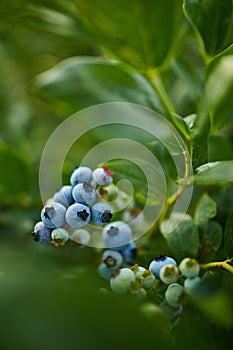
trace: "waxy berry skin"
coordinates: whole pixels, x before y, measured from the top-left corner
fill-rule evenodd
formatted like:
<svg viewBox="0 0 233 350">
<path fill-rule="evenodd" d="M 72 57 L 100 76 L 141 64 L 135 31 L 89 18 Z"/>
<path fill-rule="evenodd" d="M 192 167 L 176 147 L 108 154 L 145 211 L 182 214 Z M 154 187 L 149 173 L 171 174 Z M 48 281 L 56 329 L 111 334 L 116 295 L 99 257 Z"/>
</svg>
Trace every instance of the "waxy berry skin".
<svg viewBox="0 0 233 350">
<path fill-rule="evenodd" d="M 45 226 L 52 229 L 55 228 L 60 227 L 63 225 L 65 218 L 66 209 L 62 204 L 55 202 L 51 202 L 42 209 L 41 214 L 41 218 Z"/>
<path fill-rule="evenodd" d="M 43 244 L 50 244 L 51 240 L 51 234 L 52 230 L 46 227 L 42 221 L 39 222 L 35 224 L 33 232 L 32 234 L 36 242 L 39 242 Z"/>
<path fill-rule="evenodd" d="M 168 304 L 174 307 L 177 307 L 183 305 L 184 299 L 185 294 L 184 287 L 180 285 L 177 283 L 173 283 L 169 285 L 165 293 L 165 298 Z"/>
<path fill-rule="evenodd" d="M 85 183 L 83 182 L 90 183 L 92 179 L 92 171 L 90 168 L 81 166 L 79 167 L 77 167 L 72 173 L 70 178 L 70 182 L 72 186 L 74 186 L 80 183 Z"/>
<path fill-rule="evenodd" d="M 88 207 L 80 203 L 77 203 L 72 205 L 67 209 L 66 216 L 66 222 L 72 227 L 76 228 L 80 228 L 84 226 L 89 223 L 90 219 L 90 211 Z"/>
<path fill-rule="evenodd" d="M 200 271 L 200 266 L 197 261 L 197 260 L 190 258 L 185 258 L 180 262 L 179 267 L 179 268 L 181 272 L 185 277 L 192 278 L 198 276 L 198 275 Z"/>
<path fill-rule="evenodd" d="M 112 250 L 105 250 L 102 256 L 102 262 L 109 268 L 115 268 L 115 269 L 119 268 L 123 261 L 123 257 L 122 256 L 119 252 Z"/>
<path fill-rule="evenodd" d="M 164 265 L 160 270 L 159 277 L 162 282 L 166 284 L 170 284 L 176 282 L 179 276 L 179 271 L 177 267 L 172 264 L 166 264 L 168 265 Z"/>
<path fill-rule="evenodd" d="M 111 172 L 108 168 L 98 168 L 94 170 L 92 175 L 93 179 L 96 183 L 97 184 L 101 186 L 108 186 L 112 183 L 113 179 L 112 178 L 113 174 Z"/>
<path fill-rule="evenodd" d="M 109 223 L 113 215 L 112 212 L 112 208 L 108 203 L 100 202 L 96 202 L 91 208 L 91 222 L 96 225 L 101 226 L 102 226 L 105 224 Z"/>
<path fill-rule="evenodd" d="M 154 258 L 154 260 L 150 263 L 149 268 L 155 276 L 155 277 L 160 278 L 159 274 L 162 267 L 166 265 L 171 264 L 175 266 L 177 266 L 177 265 L 176 261 L 172 258 L 165 255 L 161 255 L 159 256 Z"/>
<path fill-rule="evenodd" d="M 111 277 L 110 282 L 111 289 L 117 294 L 126 294 L 129 289 L 131 282 L 134 282 L 135 280 L 135 275 L 133 271 L 132 271 L 128 268 L 123 268 L 121 269 L 116 271 L 116 273 Z"/>
<path fill-rule="evenodd" d="M 96 193 L 93 187 L 88 183 L 84 182 L 85 183 L 77 184 L 77 185 L 73 187 L 72 194 L 75 201 L 75 202 L 80 203 L 87 205 L 91 205 L 95 202 L 96 198 Z"/>
<path fill-rule="evenodd" d="M 72 191 L 73 187 L 71 186 L 65 185 L 67 186 L 62 186 L 55 194 L 53 198 L 53 201 L 61 204 L 66 207 L 67 207 L 73 204 L 74 202 L 73 196 L 72 195 Z"/>
<path fill-rule="evenodd" d="M 131 229 L 128 225 L 121 221 L 116 221 L 111 223 L 104 227 L 102 234 L 103 240 L 107 248 L 112 248 L 125 245 L 129 243 L 131 241 L 132 237 L 132 233 Z"/>
</svg>

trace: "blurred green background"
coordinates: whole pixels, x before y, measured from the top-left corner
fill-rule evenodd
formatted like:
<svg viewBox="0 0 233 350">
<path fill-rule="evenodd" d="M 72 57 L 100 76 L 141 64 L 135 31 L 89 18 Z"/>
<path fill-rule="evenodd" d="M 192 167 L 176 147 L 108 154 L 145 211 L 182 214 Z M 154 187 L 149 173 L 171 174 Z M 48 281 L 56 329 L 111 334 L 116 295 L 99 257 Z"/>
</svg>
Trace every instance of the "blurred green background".
<svg viewBox="0 0 233 350">
<path fill-rule="evenodd" d="M 38 220 L 42 204 L 39 191 L 38 176 L 40 158 L 47 140 L 53 131 L 64 119 L 80 109 L 99 103 L 117 101 L 128 101 L 145 105 L 163 113 L 164 109 L 156 95 L 143 77 L 127 65 L 127 60 L 132 59 L 135 67 L 141 63 L 135 52 L 119 52 L 126 62 L 116 65 L 105 59 L 107 54 L 93 32 L 85 29 L 80 19 L 79 6 L 85 10 L 88 1 L 43 0 L 39 1 L 2 0 L 0 6 L 0 218 L 0 348 L 5 349 L 81 349 L 148 349 L 152 346 L 157 349 L 170 348 L 175 344 L 169 334 L 167 321 L 156 315 L 151 318 L 143 315 L 138 304 L 115 296 L 103 297 L 98 290 L 106 285 L 98 276 L 96 268 L 100 259 L 96 251 L 89 248 L 81 249 L 67 246 L 63 249 L 38 245 L 33 241 L 31 234 L 34 224 Z M 172 21 L 174 15 L 180 29 L 177 41 L 172 43 L 176 59 L 166 61 L 161 72 L 166 86 L 177 113 L 184 116 L 195 112 L 204 88 L 203 73 L 205 64 L 200 53 L 200 44 L 182 12 L 181 1 L 159 1 L 161 10 L 157 15 L 158 20 L 164 16 L 163 4 L 167 8 L 172 5 L 168 18 Z M 233 324 L 228 327 L 226 318 L 218 327 L 213 323 L 211 309 L 201 315 L 192 304 L 187 308 L 175 333 L 180 349 L 209 347 L 215 349 L 230 348 Z M 74 166 L 78 165 L 87 150 L 104 138 L 107 130 L 90 135 L 84 135 L 76 148 L 70 152 L 64 164 L 63 174 L 66 179 Z M 232 158 L 232 131 L 227 130 L 224 134 L 225 144 L 225 160 Z M 223 281 L 229 296 L 233 292 L 232 277 L 224 273 Z M 103 20 L 103 33 L 109 32 L 113 35 L 117 30 Z M 130 11 L 131 2 L 123 1 L 121 11 Z M 81 56 L 72 69 L 72 60 L 61 63 L 64 59 Z M 55 68 L 55 80 L 43 72 Z M 95 6 L 90 14 L 95 25 L 95 14 L 101 15 Z M 230 311 L 223 298 L 219 308 Z M 127 21 L 127 16 L 118 24 L 123 27 Z M 111 1 L 102 1 L 103 5 L 110 6 Z M 143 136 L 143 142 L 149 141 Z M 154 59 L 163 60 L 162 56 Z M 102 5 L 98 0 L 96 6 Z"/>
</svg>

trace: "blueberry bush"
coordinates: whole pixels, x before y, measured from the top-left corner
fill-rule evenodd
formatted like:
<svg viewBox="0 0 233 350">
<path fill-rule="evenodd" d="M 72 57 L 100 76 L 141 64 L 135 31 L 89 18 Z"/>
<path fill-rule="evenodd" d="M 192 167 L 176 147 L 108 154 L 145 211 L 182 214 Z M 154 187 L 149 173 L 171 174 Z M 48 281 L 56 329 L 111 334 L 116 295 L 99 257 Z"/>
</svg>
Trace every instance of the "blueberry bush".
<svg viewBox="0 0 233 350">
<path fill-rule="evenodd" d="M 1 135 L 0 140 L 0 294 L 1 315 L 0 342 L 2 349 L 107 349 L 148 349 L 152 347 L 160 349 L 229 349 L 232 343 L 233 327 L 233 65 L 233 0 L 65 0 L 13 0 L 7 2 L 3 0 L 0 5 L 0 112 Z M 84 133 L 72 146 L 66 156 L 62 168 L 62 187 L 51 192 L 45 204 L 41 199 L 39 181 L 40 160 L 47 141 L 55 129 L 75 113 L 89 107 L 110 102 L 130 103 L 142 106 L 158 113 L 170 123 L 182 138 L 185 148 L 183 154 L 184 174 L 181 178 L 167 148 L 147 132 L 129 125 L 124 127 L 119 124 L 101 126 Z M 141 168 L 131 160 L 114 159 L 103 162 L 97 159 L 95 169 L 82 162 L 85 155 L 101 143 L 116 137 L 135 140 L 147 148 L 157 158 L 166 179 L 166 197 L 158 219 L 142 236 L 135 240 L 134 233 L 139 227 L 143 228 L 147 219 L 142 212 L 148 200 L 152 209 L 161 204 L 159 186 L 154 188 L 152 196 L 148 198 L 147 180 Z M 178 212 L 168 220 L 177 200 L 185 194 L 192 183 L 193 190 L 190 206 L 180 222 Z M 132 194 L 129 204 L 127 188 L 117 192 L 117 184 L 125 179 L 131 184 Z M 101 245 L 89 244 L 97 229 Z M 46 171 L 49 177 L 53 172 L 53 158 Z M 171 220 L 179 222 L 172 231 L 168 230 Z M 65 135 L 59 142 L 61 149 L 69 136 Z M 190 156 L 192 174 L 186 167 Z M 147 119 L 142 112 L 142 121 Z"/>
</svg>

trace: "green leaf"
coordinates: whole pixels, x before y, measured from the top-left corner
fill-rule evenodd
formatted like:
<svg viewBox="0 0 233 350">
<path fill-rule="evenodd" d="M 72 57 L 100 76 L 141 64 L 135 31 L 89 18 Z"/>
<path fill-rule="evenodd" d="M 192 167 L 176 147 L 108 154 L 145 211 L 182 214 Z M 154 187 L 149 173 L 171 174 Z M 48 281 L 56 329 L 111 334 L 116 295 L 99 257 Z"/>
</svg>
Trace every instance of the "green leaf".
<svg viewBox="0 0 233 350">
<path fill-rule="evenodd" d="M 173 113 L 173 121 L 175 125 L 182 134 L 186 139 L 186 140 L 190 140 L 191 138 L 191 131 L 187 123 L 184 118 L 175 113 Z"/>
<path fill-rule="evenodd" d="M 223 237 L 223 231 L 222 227 L 218 222 L 214 221 L 210 221 L 200 224 L 199 226 L 200 248 L 199 254 L 201 259 L 209 260 L 214 258 L 215 253 L 218 251 L 221 245 Z"/>
<path fill-rule="evenodd" d="M 233 44 L 229 46 L 229 47 L 219 54 L 211 59 L 211 60 L 206 68 L 206 77 L 208 77 L 211 73 L 222 58 L 224 58 L 224 56 L 233 55 Z"/>
<path fill-rule="evenodd" d="M 230 44 L 229 39 L 230 31 L 232 27 L 232 0 L 184 0 L 184 11 L 186 15 L 194 27 L 199 33 L 204 43 L 206 52 L 211 56 L 213 56 L 217 54 L 226 48 Z"/>
<path fill-rule="evenodd" d="M 2 142 L 0 142 L 0 197 L 1 201 L 9 203 L 21 201 L 24 201 L 27 197 L 31 182 L 30 177 L 30 169 L 26 161 L 21 153 L 16 149 Z"/>
<path fill-rule="evenodd" d="M 206 193 L 204 193 L 199 200 L 196 207 L 194 217 L 195 222 L 197 225 L 201 225 L 206 223 L 211 219 L 216 216 L 217 212 L 217 206 L 215 201 Z"/>
<path fill-rule="evenodd" d="M 208 138 L 209 134 L 214 134 L 218 131 L 224 128 L 225 129 L 233 127 L 233 101 L 232 97 L 233 93 L 233 56 L 226 56 L 219 61 L 218 65 L 216 65 L 212 72 L 208 77 L 206 84 L 204 93 L 198 109 L 197 117 L 194 124 L 193 139 L 193 164 L 195 168 L 209 161 L 208 157 L 209 151 L 208 147 L 209 145 Z"/>
<path fill-rule="evenodd" d="M 160 226 L 160 230 L 162 234 L 166 240 L 168 244 L 170 249 L 176 258 L 176 259 L 180 260 L 185 257 L 196 257 L 199 247 L 199 238 L 198 229 L 193 220 L 189 216 L 181 222 L 176 229 L 171 232 L 167 233 L 167 228 L 169 228 L 168 220 L 164 220 Z"/>
<path fill-rule="evenodd" d="M 210 162 L 226 160 L 230 160 L 233 159 L 233 146 L 232 141 L 227 133 L 220 135 L 210 135 L 209 140 L 208 138 L 209 143 L 208 148 L 209 153 L 208 157 Z"/>
<path fill-rule="evenodd" d="M 141 0 L 114 0 L 110 1 L 106 0 L 92 0 L 86 1 L 80 0 L 76 0 L 78 16 L 92 35 L 94 35 L 98 43 L 102 45 L 113 55 L 119 59 L 143 71 L 157 67 L 163 63 L 174 46 L 178 37 L 183 21 L 181 1 L 165 0 L 149 0 L 145 1 Z"/>
<path fill-rule="evenodd" d="M 224 246 L 227 258 L 232 258 L 233 256 L 233 211 L 231 211 L 228 216 L 225 226 L 224 235 Z"/>
<path fill-rule="evenodd" d="M 226 127 L 226 125 L 233 126 L 233 102 L 232 98 L 233 92 L 233 54 L 225 57 L 220 60 L 218 65 L 216 65 L 211 74 L 210 74 L 206 83 L 205 92 L 203 98 L 203 108 L 208 111 L 211 118 L 211 133 L 214 133 L 219 130 Z"/>
<path fill-rule="evenodd" d="M 233 161 L 219 161 L 215 162 L 211 162 L 203 165 L 196 169 L 196 173 L 194 176 L 194 183 L 200 185 L 215 186 L 213 185 L 219 186 L 219 185 L 223 186 L 228 184 L 233 183 Z"/>
<path fill-rule="evenodd" d="M 48 71 L 40 75 L 36 78 L 33 92 L 40 95 L 44 99 L 50 102 L 60 115 L 63 110 L 63 114 L 71 114 L 83 108 L 96 104 L 107 102 L 132 102 L 150 107 L 160 112 L 164 111 L 163 110 L 152 88 L 140 74 L 127 70 L 124 65 L 98 58 L 88 57 L 74 57 L 63 61 Z"/>
</svg>

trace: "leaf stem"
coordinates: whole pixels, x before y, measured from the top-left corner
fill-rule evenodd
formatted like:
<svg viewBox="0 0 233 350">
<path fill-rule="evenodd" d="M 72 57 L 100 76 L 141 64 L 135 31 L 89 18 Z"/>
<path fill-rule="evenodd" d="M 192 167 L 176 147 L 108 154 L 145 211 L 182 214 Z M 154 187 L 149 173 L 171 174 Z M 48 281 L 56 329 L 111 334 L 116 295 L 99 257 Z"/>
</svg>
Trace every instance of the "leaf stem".
<svg viewBox="0 0 233 350">
<path fill-rule="evenodd" d="M 231 258 L 224 261 L 217 262 L 213 262 L 204 264 L 200 264 L 200 267 L 207 270 L 207 271 L 212 269 L 213 268 L 219 268 L 224 269 L 230 272 L 231 273 L 233 273 L 233 258 Z"/>
<path fill-rule="evenodd" d="M 155 92 L 158 96 L 161 102 L 162 103 L 167 116 L 170 121 L 173 121 L 174 117 L 173 119 L 174 108 L 167 93 L 162 80 L 160 74 L 158 70 L 152 69 L 154 70 L 148 70 L 144 75 L 147 80 Z"/>
</svg>

